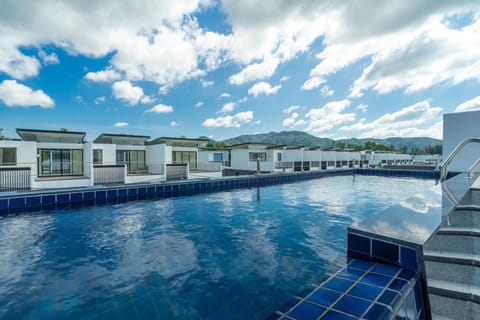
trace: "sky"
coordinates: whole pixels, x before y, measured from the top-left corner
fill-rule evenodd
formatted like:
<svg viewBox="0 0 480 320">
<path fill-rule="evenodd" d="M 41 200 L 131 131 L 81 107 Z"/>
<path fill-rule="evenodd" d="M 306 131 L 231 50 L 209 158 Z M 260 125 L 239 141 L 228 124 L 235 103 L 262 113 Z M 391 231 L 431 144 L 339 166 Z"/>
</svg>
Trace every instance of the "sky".
<svg viewBox="0 0 480 320">
<path fill-rule="evenodd" d="M 443 114 L 480 109 L 480 1 L 455 0 L 354 0 L 350 1 L 272 0 L 151 0 L 98 1 L 94 0 L 50 0 L 34 1 L 0 0 L 0 125 L 5 136 L 16 138 L 15 128 L 81 131 L 87 132 L 87 140 L 92 140 L 101 133 L 120 133 L 160 137 L 164 136 L 209 137 L 218 141 L 241 135 L 274 131 L 301 130 L 320 137 L 341 138 L 432 137 L 442 139 Z"/>
</svg>

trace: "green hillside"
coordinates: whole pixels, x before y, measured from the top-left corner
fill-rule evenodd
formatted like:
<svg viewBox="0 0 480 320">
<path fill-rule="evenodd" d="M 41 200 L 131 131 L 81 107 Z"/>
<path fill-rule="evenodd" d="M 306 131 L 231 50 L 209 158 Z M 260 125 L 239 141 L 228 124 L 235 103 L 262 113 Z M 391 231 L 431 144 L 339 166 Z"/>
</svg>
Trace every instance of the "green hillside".
<svg viewBox="0 0 480 320">
<path fill-rule="evenodd" d="M 316 147 L 329 148 L 337 146 L 344 147 L 351 147 L 355 146 L 363 148 L 367 142 L 372 142 L 378 145 L 382 145 L 393 150 L 401 150 L 405 152 L 425 153 L 437 153 L 441 152 L 442 141 L 436 139 L 424 137 L 406 138 L 395 137 L 384 139 L 372 139 L 374 138 L 359 139 L 355 138 L 335 140 L 328 138 L 320 138 L 301 131 L 283 131 L 281 132 L 272 132 L 259 134 L 243 135 L 233 138 L 224 141 L 228 144 L 237 144 L 250 142 L 263 143 L 267 143 L 283 145 L 301 145 L 307 147 Z"/>
</svg>

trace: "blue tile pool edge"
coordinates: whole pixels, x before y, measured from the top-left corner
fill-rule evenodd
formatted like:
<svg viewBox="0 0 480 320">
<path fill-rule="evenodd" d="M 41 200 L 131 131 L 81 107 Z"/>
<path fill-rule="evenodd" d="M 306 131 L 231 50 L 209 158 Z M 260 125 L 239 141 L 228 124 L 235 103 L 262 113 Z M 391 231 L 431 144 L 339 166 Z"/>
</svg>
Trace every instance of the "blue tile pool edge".
<svg viewBox="0 0 480 320">
<path fill-rule="evenodd" d="M 433 179 L 438 179 L 438 172 L 434 171 L 402 170 L 380 169 L 353 168 L 349 169 L 341 169 L 285 173 L 277 173 L 246 176 L 217 178 L 205 180 L 186 180 L 167 182 L 109 186 L 94 186 L 90 187 L 48 190 L 39 190 L 14 193 L 10 192 L 0 193 L 0 215 L 53 209 L 60 208 L 64 209 L 69 206 L 90 205 L 98 205 L 109 203 L 173 197 L 230 190 L 240 188 L 248 188 L 287 183 L 333 176 L 357 174 L 366 175 L 399 176 Z M 40 203 L 33 198 L 40 199 Z"/>
</svg>

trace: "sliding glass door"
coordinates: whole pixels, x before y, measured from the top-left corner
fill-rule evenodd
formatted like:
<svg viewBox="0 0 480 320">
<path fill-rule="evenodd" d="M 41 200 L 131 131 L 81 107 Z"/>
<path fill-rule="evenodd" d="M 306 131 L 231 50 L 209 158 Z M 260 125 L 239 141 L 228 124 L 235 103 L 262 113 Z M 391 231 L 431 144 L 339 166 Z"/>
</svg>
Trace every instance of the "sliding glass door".
<svg viewBox="0 0 480 320">
<path fill-rule="evenodd" d="M 39 171 L 38 176 L 70 176 L 83 175 L 83 150 L 61 149 L 40 149 L 38 153 L 39 154 L 38 171 Z"/>
</svg>

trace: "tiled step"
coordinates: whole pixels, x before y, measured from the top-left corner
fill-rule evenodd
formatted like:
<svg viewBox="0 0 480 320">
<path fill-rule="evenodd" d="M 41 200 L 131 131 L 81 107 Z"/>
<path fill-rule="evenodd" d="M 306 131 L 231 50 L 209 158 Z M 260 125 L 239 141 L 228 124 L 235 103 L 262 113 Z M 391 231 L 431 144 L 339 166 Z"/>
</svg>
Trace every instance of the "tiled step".
<svg viewBox="0 0 480 320">
<path fill-rule="evenodd" d="M 472 228 L 480 228 L 480 210 L 460 209 L 457 208 L 454 212 L 450 214 L 447 221 L 446 220 L 446 225 L 452 227 L 465 228 L 463 227 Z"/>
<path fill-rule="evenodd" d="M 480 237 L 473 236 L 467 235 L 445 234 L 437 233 L 425 247 L 426 250 L 445 251 L 466 254 L 470 254 L 475 253 L 476 248 L 480 248 Z"/>
<path fill-rule="evenodd" d="M 480 205 L 480 190 L 474 189 L 470 189 L 460 201 L 459 205 L 476 205 L 476 206 Z"/>
<path fill-rule="evenodd" d="M 425 261 L 435 261 L 439 262 L 466 265 L 471 265 L 480 266 L 480 256 L 476 254 L 472 253 L 461 253 L 445 251 L 429 250 L 424 250 L 424 257 Z"/>
<path fill-rule="evenodd" d="M 428 286 L 428 290 L 429 294 L 434 295 L 448 297 L 454 299 L 473 302 L 480 303 L 480 287 L 474 285 L 470 285 L 459 283 L 441 280 L 433 279 L 427 279 Z"/>
<path fill-rule="evenodd" d="M 436 261 L 426 260 L 425 265 L 427 277 L 427 282 L 430 282 L 432 280 L 440 280 L 452 282 L 467 285 L 475 285 L 480 286 L 480 278 L 476 280 L 476 275 L 480 273 L 480 267 L 472 265 L 459 264 L 442 262 Z"/>
<path fill-rule="evenodd" d="M 440 228 L 437 232 L 437 235 L 452 235 L 467 236 L 471 236 L 480 237 L 480 228 L 470 227 L 455 227 L 449 226 L 451 227 L 444 227 Z"/>
<path fill-rule="evenodd" d="M 429 294 L 430 305 L 432 312 L 432 320 L 477 320 L 480 313 L 480 304 L 470 301 L 466 301 L 443 296 L 434 294 Z"/>
</svg>

